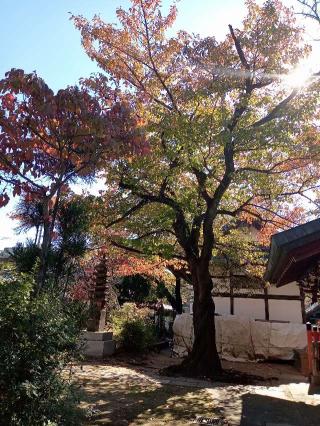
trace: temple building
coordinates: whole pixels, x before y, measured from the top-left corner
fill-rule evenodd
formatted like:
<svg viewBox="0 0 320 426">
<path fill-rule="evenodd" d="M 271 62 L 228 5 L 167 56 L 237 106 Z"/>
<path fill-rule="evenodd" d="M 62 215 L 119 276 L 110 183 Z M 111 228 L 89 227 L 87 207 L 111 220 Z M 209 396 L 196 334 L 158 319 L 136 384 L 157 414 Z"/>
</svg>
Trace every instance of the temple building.
<svg viewBox="0 0 320 426">
<path fill-rule="evenodd" d="M 301 312 L 304 323 L 312 314 L 317 315 L 318 303 L 320 292 L 320 218 L 307 223 L 276 234 L 272 236 L 270 252 L 268 263 L 264 279 L 275 285 L 279 288 L 295 285 L 299 292 L 301 300 Z"/>
</svg>

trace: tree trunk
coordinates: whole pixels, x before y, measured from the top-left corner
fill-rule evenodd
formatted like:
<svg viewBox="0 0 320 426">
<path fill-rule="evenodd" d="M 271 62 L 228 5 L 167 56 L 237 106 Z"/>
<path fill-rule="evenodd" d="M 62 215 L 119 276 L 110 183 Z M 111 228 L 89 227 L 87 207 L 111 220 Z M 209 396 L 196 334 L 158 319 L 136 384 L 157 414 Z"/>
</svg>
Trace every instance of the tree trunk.
<svg viewBox="0 0 320 426">
<path fill-rule="evenodd" d="M 54 278 L 55 286 L 59 285 L 58 284 L 59 279 L 62 275 L 62 273 L 65 266 L 66 268 L 66 260 L 64 257 L 64 250 L 62 249 L 60 249 L 55 262 L 55 269 Z"/>
<path fill-rule="evenodd" d="M 312 304 L 314 304 L 318 302 L 318 289 L 317 285 L 314 285 L 312 288 Z"/>
<path fill-rule="evenodd" d="M 38 242 L 38 240 L 39 226 L 36 226 L 36 231 L 34 243 L 36 246 Z"/>
<path fill-rule="evenodd" d="M 50 218 L 49 205 L 49 201 L 46 199 L 43 203 L 43 213 L 44 217 L 43 226 L 43 233 L 41 249 L 40 264 L 38 276 L 37 289 L 37 293 L 39 294 L 45 282 L 47 269 L 48 265 L 48 257 L 51 241 L 51 234 L 50 236 L 51 230 Z"/>
<path fill-rule="evenodd" d="M 175 312 L 178 314 L 182 314 L 182 308 L 181 287 L 181 279 L 177 277 L 176 276 L 175 292 L 173 296 L 171 293 L 165 285 L 164 283 L 160 283 L 164 286 L 161 289 L 161 297 L 165 296 L 167 300 L 170 304 Z"/>
<path fill-rule="evenodd" d="M 61 187 L 58 187 L 56 194 L 54 205 L 51 212 L 49 204 L 53 196 L 44 198 L 46 199 L 43 202 L 43 236 L 41 249 L 40 268 L 38 276 L 38 287 L 37 292 L 40 292 L 45 283 L 48 267 L 48 258 L 50 250 L 54 228 L 58 210 L 60 197 Z"/>
<path fill-rule="evenodd" d="M 177 277 L 176 276 L 175 293 L 175 298 L 176 310 L 177 314 L 182 314 L 183 308 L 182 304 L 181 289 L 181 278 Z"/>
<path fill-rule="evenodd" d="M 176 370 L 184 375 L 196 377 L 203 377 L 214 378 L 220 375 L 222 371 L 220 359 L 216 347 L 215 324 L 215 307 L 211 293 L 213 286 L 211 277 L 209 273 L 209 269 L 207 265 L 203 265 L 199 262 L 191 267 L 192 280 L 194 291 L 193 316 L 194 332 L 194 341 L 192 349 L 189 355 Z"/>
</svg>

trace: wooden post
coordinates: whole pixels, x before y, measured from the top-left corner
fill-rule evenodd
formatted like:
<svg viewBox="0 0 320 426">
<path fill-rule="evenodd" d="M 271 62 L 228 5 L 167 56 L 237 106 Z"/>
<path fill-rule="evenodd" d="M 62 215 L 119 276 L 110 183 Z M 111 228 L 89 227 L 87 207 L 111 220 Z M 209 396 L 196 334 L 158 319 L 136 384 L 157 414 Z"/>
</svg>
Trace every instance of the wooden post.
<svg viewBox="0 0 320 426">
<path fill-rule="evenodd" d="M 313 350 L 312 345 L 312 326 L 310 322 L 308 322 L 307 324 L 306 322 L 307 336 L 307 341 L 308 359 L 308 366 L 309 374 L 311 373 L 312 369 L 312 354 Z"/>
<path fill-rule="evenodd" d="M 269 321 L 270 317 L 269 319 L 269 306 L 268 299 L 269 301 L 268 296 L 268 291 L 267 287 L 264 287 L 264 294 L 265 310 L 265 320 L 268 321 Z"/>
<path fill-rule="evenodd" d="M 303 289 L 301 285 L 299 285 L 301 301 L 301 305 L 302 321 L 304 323 L 306 323 L 306 319 L 305 302 L 305 294 Z"/>
<path fill-rule="evenodd" d="M 234 315 L 234 290 L 233 286 L 232 277 L 230 277 L 230 314 L 233 315 Z"/>
</svg>

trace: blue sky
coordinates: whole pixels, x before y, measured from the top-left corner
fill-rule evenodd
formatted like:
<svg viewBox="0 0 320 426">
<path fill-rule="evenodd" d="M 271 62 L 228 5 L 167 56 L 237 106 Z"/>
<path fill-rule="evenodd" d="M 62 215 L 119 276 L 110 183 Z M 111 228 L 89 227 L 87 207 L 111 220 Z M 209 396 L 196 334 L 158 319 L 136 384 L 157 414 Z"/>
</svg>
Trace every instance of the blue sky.
<svg viewBox="0 0 320 426">
<path fill-rule="evenodd" d="M 11 68 L 22 68 L 28 72 L 36 70 L 39 75 L 45 79 L 49 86 L 56 90 L 69 84 L 73 84 L 82 76 L 86 76 L 95 71 L 96 67 L 88 58 L 82 48 L 79 34 L 69 19 L 69 12 L 76 14 L 82 14 L 87 17 L 92 17 L 96 14 L 100 14 L 107 21 L 116 22 L 115 11 L 117 6 L 127 7 L 129 0 L 57 0 L 53 1 L 35 0 L 24 1 L 0 0 L 1 9 L 0 46 L 0 77 Z M 180 10 L 177 27 L 204 34 L 221 34 L 223 26 L 227 30 L 227 24 L 234 21 L 239 22 L 239 12 L 244 10 L 242 0 L 182 0 L 179 5 Z M 170 1 L 164 0 L 164 6 L 168 5 Z"/>
<path fill-rule="evenodd" d="M 13 2 L 12 0 L 0 0 L 1 14 L 0 39 L 0 79 L 10 68 L 21 68 L 28 72 L 35 70 L 47 83 L 54 90 L 77 83 L 78 79 L 98 70 L 95 64 L 87 57 L 82 48 L 79 33 L 74 27 L 71 21 L 69 12 L 83 15 L 90 18 L 99 13 L 107 22 L 116 22 L 115 10 L 117 6 L 128 7 L 129 0 L 57 0 L 53 1 L 35 0 L 21 0 Z M 245 12 L 243 0 L 182 0 L 179 5 L 179 14 L 175 29 L 184 28 L 191 32 L 200 33 L 204 35 L 211 34 L 222 36 L 226 33 L 228 23 L 238 24 Z M 16 235 L 14 231 L 16 223 L 8 217 L 14 206 L 14 200 L 4 208 L 0 209 L 0 249 L 13 245 L 19 240 L 25 240 L 25 235 Z M 163 0 L 164 7 L 168 6 L 170 0 Z"/>
<path fill-rule="evenodd" d="M 97 71 L 95 64 L 88 59 L 81 46 L 79 34 L 69 19 L 70 13 L 83 15 L 90 18 L 99 13 L 107 22 L 116 22 L 115 11 L 117 6 L 127 7 L 129 0 L 57 0 L 53 1 L 35 0 L 0 0 L 1 21 L 0 32 L 0 78 L 3 78 L 5 72 L 12 68 L 21 68 L 28 72 L 35 70 L 47 83 L 54 90 L 76 83 L 80 77 L 87 76 L 91 73 Z M 214 35 L 220 39 L 228 32 L 228 24 L 239 25 L 245 13 L 244 0 L 181 0 L 178 5 L 179 13 L 174 29 L 183 29 L 203 35 Z M 7 207 L 0 209 L 0 249 L 15 244 L 17 240 L 23 240 L 25 236 L 17 236 L 14 232 L 15 223 L 9 219 L 8 215 L 12 210 L 14 203 L 10 202 Z M 170 0 L 163 0 L 164 7 L 168 6 Z M 285 4 L 291 4 L 293 0 L 286 0 Z"/>
</svg>

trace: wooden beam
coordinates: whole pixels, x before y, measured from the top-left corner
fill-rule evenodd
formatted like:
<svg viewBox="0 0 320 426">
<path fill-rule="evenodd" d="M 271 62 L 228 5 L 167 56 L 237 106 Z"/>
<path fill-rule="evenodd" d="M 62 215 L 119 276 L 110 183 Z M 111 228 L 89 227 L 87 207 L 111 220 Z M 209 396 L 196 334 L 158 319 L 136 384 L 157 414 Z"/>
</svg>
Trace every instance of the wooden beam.
<svg viewBox="0 0 320 426">
<path fill-rule="evenodd" d="M 292 295 L 278 295 L 268 294 L 268 299 L 271 300 L 286 300 L 297 301 L 301 301 L 301 296 L 297 295 L 298 296 Z M 265 294 L 237 294 L 233 293 L 232 296 L 234 298 L 244 298 L 249 299 L 247 298 L 255 299 L 259 299 L 264 300 L 265 298 Z M 229 292 L 223 292 L 219 293 L 213 293 L 213 297 L 231 297 L 231 293 Z"/>
</svg>

